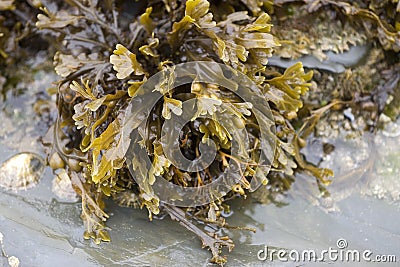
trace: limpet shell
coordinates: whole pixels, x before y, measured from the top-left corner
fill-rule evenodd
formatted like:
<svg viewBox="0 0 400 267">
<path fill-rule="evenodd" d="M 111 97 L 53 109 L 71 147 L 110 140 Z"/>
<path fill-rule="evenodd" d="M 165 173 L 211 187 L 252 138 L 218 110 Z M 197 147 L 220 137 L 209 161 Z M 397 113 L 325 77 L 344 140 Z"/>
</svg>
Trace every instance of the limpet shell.
<svg viewBox="0 0 400 267">
<path fill-rule="evenodd" d="M 42 176 L 44 169 L 44 161 L 42 157 L 38 155 L 33 153 L 28 152 L 26 153 L 20 153 L 8 159 L 1 164 L 0 169 L 0 186 L 8 190 L 18 191 L 19 190 L 25 190 L 29 188 L 34 187 L 39 181 Z"/>
</svg>

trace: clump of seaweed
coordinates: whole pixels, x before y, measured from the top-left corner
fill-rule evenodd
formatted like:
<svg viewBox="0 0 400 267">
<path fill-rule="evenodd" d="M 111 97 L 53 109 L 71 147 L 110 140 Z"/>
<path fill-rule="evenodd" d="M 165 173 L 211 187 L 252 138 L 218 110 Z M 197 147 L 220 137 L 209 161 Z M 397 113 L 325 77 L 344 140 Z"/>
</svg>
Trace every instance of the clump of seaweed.
<svg viewBox="0 0 400 267">
<path fill-rule="evenodd" d="M 18 1 L 9 0 L 5 1 L 0 1 L 0 65 L 11 65 L 16 63 L 19 59 L 31 56 L 39 50 L 47 48 L 47 44 L 38 33 L 38 30 L 35 26 L 36 16 L 40 11 L 38 8 L 38 1 Z"/>
<path fill-rule="evenodd" d="M 34 37 L 47 45 L 51 44 L 55 71 L 59 76 L 57 95 L 58 116 L 44 140 L 52 148 L 48 158 L 49 164 L 56 172 L 69 177 L 73 188 L 81 196 L 84 237 L 97 243 L 111 240 L 105 224 L 108 218 L 104 200 L 111 197 L 123 205 L 146 208 L 150 219 L 163 212 L 200 237 L 204 246 L 211 250 L 213 263 L 224 264 L 227 258 L 222 255 L 222 248 L 233 249 L 234 244 L 229 236 L 222 236 L 220 231 L 201 230 L 199 222 L 204 222 L 218 228 L 233 228 L 222 215 L 229 212 L 228 200 L 249 195 L 251 179 L 261 178 L 264 189 L 268 182 L 283 190 L 289 189 L 295 169 L 311 172 L 320 184 L 328 185 L 333 174 L 331 170 L 318 168 L 306 162 L 299 152 L 322 114 L 335 105 L 344 105 L 347 101 L 337 100 L 317 110 L 296 130 L 292 122 L 299 118 L 299 110 L 304 107 L 302 98 L 312 86 L 313 71 L 306 71 L 299 62 L 281 72 L 268 66 L 268 58 L 273 54 L 288 58 L 296 58 L 304 54 L 312 54 L 321 59 L 325 50 L 342 51 L 373 38 L 386 50 L 399 51 L 399 4 L 395 1 L 356 1 L 352 3 L 323 0 L 292 1 L 276 0 L 209 1 L 205 0 L 133 2 L 129 1 L 66 0 L 62 1 L 0 1 L 0 8 L 7 20 L 1 20 L 0 54 L 8 65 L 7 58 L 21 47 L 21 41 Z M 259 153 L 269 148 L 260 147 L 260 129 L 250 102 L 246 102 L 222 86 L 193 80 L 189 85 L 169 90 L 170 77 L 165 77 L 154 90 L 164 95 L 154 107 L 145 124 L 137 124 L 131 129 L 138 133 L 138 138 L 132 140 L 121 135 L 130 104 L 141 96 L 141 86 L 159 71 L 173 70 L 177 64 L 194 61 L 217 62 L 244 74 L 256 84 L 258 92 L 270 104 L 275 130 L 268 132 L 268 136 L 276 145 L 269 173 L 258 163 Z M 215 120 L 204 118 L 193 120 L 182 129 L 178 142 L 179 148 L 189 160 L 199 156 L 198 145 L 211 138 L 217 146 L 217 157 L 209 167 L 201 171 L 184 171 L 176 167 L 162 151 L 161 127 L 173 116 L 181 116 L 184 102 L 193 98 L 197 105 L 197 115 L 210 114 Z M 170 182 L 183 187 L 198 187 L 211 183 L 229 166 L 229 162 L 245 165 L 244 171 L 239 173 L 238 183 L 223 197 L 206 205 L 185 208 L 163 203 L 152 187 L 156 176 L 160 176 Z M 250 136 L 249 150 L 243 151 L 240 158 L 231 155 L 232 133 L 221 126 L 221 121 L 228 121 L 238 129 L 246 129 Z M 146 155 L 154 165 L 150 172 L 141 171 L 145 166 L 142 155 L 132 155 L 128 162 L 125 152 L 131 146 L 145 147 Z M 311 34 L 302 30 L 310 24 L 337 20 L 333 27 L 322 24 Z M 144 184 L 138 185 L 128 167 L 137 170 L 134 175 L 143 175 Z M 31 22 L 17 29 L 8 22 L 27 21 Z M 330 35 L 327 39 L 317 41 L 319 34 Z M 343 16 L 351 17 L 351 24 L 342 20 Z M 339 33 L 350 26 L 345 37 Z M 316 14 L 316 10 L 324 10 L 329 13 Z M 138 113 L 144 107 L 136 105 Z M 23 28 L 24 35 L 16 35 Z M 262 172 L 256 172 L 257 167 L 261 167 Z"/>
<path fill-rule="evenodd" d="M 60 162 L 51 167 L 66 168 L 76 191 L 82 196 L 82 216 L 85 226 L 84 238 L 92 238 L 97 242 L 110 240 L 105 223 L 108 217 L 104 210 L 104 198 L 112 197 L 127 205 L 146 207 L 151 218 L 163 211 L 191 231 L 200 236 L 204 246 L 209 247 L 213 255 L 212 261 L 221 264 L 227 260 L 220 255 L 222 247 L 233 248 L 231 238 L 213 233 L 209 235 L 195 225 L 194 219 L 221 227 L 229 227 L 221 213 L 228 208 L 224 200 L 246 195 L 255 170 L 257 154 L 247 153 L 249 163 L 242 174 L 241 180 L 225 197 L 206 205 L 193 208 L 180 208 L 162 203 L 151 188 L 153 175 L 160 175 L 169 181 L 185 187 L 197 187 L 211 182 L 228 166 L 227 162 L 234 161 L 240 163 L 242 159 L 232 157 L 229 153 L 231 145 L 231 135 L 215 121 L 204 119 L 186 126 L 179 142 L 181 149 L 188 158 L 198 155 L 197 146 L 205 138 L 211 137 L 217 145 L 218 153 L 215 164 L 203 171 L 193 172 L 182 171 L 173 166 L 164 155 L 160 146 L 160 128 L 172 113 L 180 115 L 183 101 L 194 97 L 198 102 L 198 114 L 222 113 L 235 119 L 235 124 L 246 128 L 253 133 L 251 147 L 257 149 L 259 134 L 257 123 L 252 115 L 251 103 L 240 103 L 240 99 L 218 86 L 193 81 L 191 86 L 165 94 L 161 102 L 155 108 L 148 124 L 137 129 L 139 133 L 147 133 L 141 142 L 147 146 L 148 155 L 153 162 L 154 172 L 149 173 L 147 188 L 139 187 L 128 170 L 124 150 L 127 145 L 120 134 L 128 103 L 137 96 L 139 87 L 152 75 L 160 70 L 171 68 L 178 63 L 194 61 L 216 61 L 243 72 L 259 86 L 260 91 L 273 107 L 273 115 L 278 127 L 275 135 L 271 136 L 277 143 L 274 160 L 270 176 L 291 175 L 297 166 L 294 156 L 298 152 L 292 142 L 295 138 L 295 133 L 289 122 L 302 106 L 301 96 L 308 91 L 313 72 L 305 72 L 299 62 L 282 73 L 270 73 L 267 68 L 268 58 L 279 44 L 279 40 L 271 34 L 271 19 L 261 6 L 254 15 L 249 15 L 250 4 L 229 2 L 229 9 L 221 9 L 218 2 L 212 3 L 205 0 L 192 0 L 181 2 L 153 2 L 128 22 L 121 19 L 120 8 L 124 8 L 111 1 L 104 2 L 71 0 L 52 8 L 42 7 L 43 14 L 39 14 L 36 26 L 51 38 L 55 39 L 60 47 L 54 57 L 55 70 L 62 78 L 59 84 L 58 101 L 59 117 L 53 129 L 53 153 Z M 133 156 L 132 163 L 135 170 L 143 166 L 142 158 Z M 324 182 L 331 174 L 329 170 L 319 176 Z M 159 92 L 167 92 L 167 83 L 161 83 Z M 135 196 L 130 200 L 120 200 L 124 197 Z M 263 177 L 264 183 L 268 183 L 268 177 Z"/>
<path fill-rule="evenodd" d="M 297 58 L 302 55 L 307 54 L 312 54 L 321 60 L 326 57 L 322 52 L 330 50 L 337 53 L 349 50 L 349 45 L 364 44 L 368 39 L 368 44 L 373 39 L 377 40 L 385 50 L 392 50 L 396 52 L 400 51 L 400 23 L 399 19 L 400 7 L 398 0 L 370 1 L 343 1 L 321 0 L 306 0 L 302 1 L 284 0 L 278 0 L 274 3 L 279 7 L 275 9 L 282 15 L 278 17 L 280 23 L 275 32 L 279 38 L 286 39 L 287 47 L 283 47 L 279 54 L 288 58 Z M 310 23 L 315 23 L 319 26 L 310 28 Z"/>
</svg>

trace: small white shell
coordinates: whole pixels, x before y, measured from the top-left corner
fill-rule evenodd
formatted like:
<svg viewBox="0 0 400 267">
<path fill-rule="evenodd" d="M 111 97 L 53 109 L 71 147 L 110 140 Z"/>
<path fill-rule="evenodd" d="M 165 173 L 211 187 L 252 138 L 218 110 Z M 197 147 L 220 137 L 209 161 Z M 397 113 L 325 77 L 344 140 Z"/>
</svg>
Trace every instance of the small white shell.
<svg viewBox="0 0 400 267">
<path fill-rule="evenodd" d="M 52 190 L 54 194 L 58 197 L 63 200 L 74 202 L 78 200 L 79 199 L 76 192 L 74 190 L 72 186 L 70 178 L 65 170 L 66 169 L 61 169 L 57 171 L 56 172 L 56 176 L 53 180 L 52 185 Z"/>
<path fill-rule="evenodd" d="M 39 155 L 32 153 L 21 153 L 14 156 L 3 162 L 0 167 L 0 186 L 8 190 L 12 190 L 17 191 L 23 189 L 25 190 L 34 186 L 38 183 L 42 175 L 44 168 L 44 163 L 43 159 Z"/>
<path fill-rule="evenodd" d="M 14 256 L 10 256 L 8 259 L 8 264 L 12 267 L 19 267 L 20 263 L 20 262 L 18 258 Z"/>
</svg>

